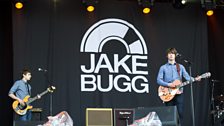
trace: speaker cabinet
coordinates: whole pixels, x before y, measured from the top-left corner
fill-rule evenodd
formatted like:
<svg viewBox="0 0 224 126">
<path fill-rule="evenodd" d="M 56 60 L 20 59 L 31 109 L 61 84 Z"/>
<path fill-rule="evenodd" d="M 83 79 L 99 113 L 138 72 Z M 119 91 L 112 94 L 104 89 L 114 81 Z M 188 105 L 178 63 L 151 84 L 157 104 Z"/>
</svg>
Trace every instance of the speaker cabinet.
<svg viewBox="0 0 224 126">
<path fill-rule="evenodd" d="M 134 109 L 122 108 L 115 108 L 114 111 L 114 126 L 125 126 L 129 125 L 133 123 L 134 113 Z"/>
<path fill-rule="evenodd" d="M 13 124 L 13 126 L 36 126 L 44 124 L 46 122 L 40 121 L 14 121 Z"/>
<path fill-rule="evenodd" d="M 134 120 L 140 119 L 141 118 L 145 116 L 150 112 L 156 112 L 159 117 L 161 121 L 163 126 L 179 126 L 179 118 L 176 106 L 162 106 L 164 107 L 160 107 L 144 108 L 145 107 L 135 109 L 135 115 Z"/>
<path fill-rule="evenodd" d="M 86 126 L 113 126 L 113 119 L 112 108 L 87 108 L 86 111 Z"/>
<path fill-rule="evenodd" d="M 32 110 L 31 108 L 32 116 L 31 121 L 41 121 L 41 117 L 42 109 L 40 108 L 33 108 Z M 19 121 L 20 116 L 14 112 L 14 116 L 13 114 L 14 118 L 14 120 L 17 121 Z"/>
</svg>

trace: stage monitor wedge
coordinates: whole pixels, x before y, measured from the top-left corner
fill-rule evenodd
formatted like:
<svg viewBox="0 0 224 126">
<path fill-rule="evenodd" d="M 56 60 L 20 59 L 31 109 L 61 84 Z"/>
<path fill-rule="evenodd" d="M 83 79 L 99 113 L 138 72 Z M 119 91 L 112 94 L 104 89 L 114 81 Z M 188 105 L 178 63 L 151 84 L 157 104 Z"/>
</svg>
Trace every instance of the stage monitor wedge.
<svg viewBox="0 0 224 126">
<path fill-rule="evenodd" d="M 135 115 L 134 120 L 137 120 L 145 116 L 150 112 L 156 112 L 158 116 L 161 121 L 163 126 L 179 126 L 179 118 L 176 106 L 162 106 L 160 107 L 143 107 L 135 109 Z"/>
</svg>

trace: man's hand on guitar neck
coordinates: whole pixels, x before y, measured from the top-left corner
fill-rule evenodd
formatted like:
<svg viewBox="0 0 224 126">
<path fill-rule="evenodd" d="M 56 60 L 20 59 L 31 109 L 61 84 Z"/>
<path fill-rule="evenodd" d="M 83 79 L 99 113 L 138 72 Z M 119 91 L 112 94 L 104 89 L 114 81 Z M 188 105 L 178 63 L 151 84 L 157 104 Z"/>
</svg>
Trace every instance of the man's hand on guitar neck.
<svg viewBox="0 0 224 126">
<path fill-rule="evenodd" d="M 195 81 L 201 81 L 201 76 L 197 76 L 195 79 Z"/>
</svg>

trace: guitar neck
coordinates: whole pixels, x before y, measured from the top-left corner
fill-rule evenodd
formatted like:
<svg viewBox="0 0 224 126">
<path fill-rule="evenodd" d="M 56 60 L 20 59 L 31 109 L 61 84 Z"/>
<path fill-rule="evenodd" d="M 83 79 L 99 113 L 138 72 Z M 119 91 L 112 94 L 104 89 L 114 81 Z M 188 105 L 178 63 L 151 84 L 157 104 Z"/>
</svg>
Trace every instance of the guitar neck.
<svg viewBox="0 0 224 126">
<path fill-rule="evenodd" d="M 48 93 L 50 91 L 46 90 L 45 91 L 40 94 L 39 94 L 33 98 L 32 98 L 26 103 L 29 104 L 34 101 L 38 99 L 39 95 L 40 97 Z"/>
<path fill-rule="evenodd" d="M 191 83 L 191 82 L 195 82 L 196 80 L 196 78 L 194 78 L 189 81 L 184 82 L 179 86 L 182 87 Z M 212 73 L 208 72 L 203 74 L 197 77 L 200 77 L 202 79 L 203 78 L 207 78 L 211 76 L 211 74 Z"/>
<path fill-rule="evenodd" d="M 186 81 L 182 83 L 180 87 L 186 86 L 187 85 L 191 83 L 191 82 L 195 82 L 195 78 L 193 79 L 189 80 L 191 81 Z"/>
</svg>

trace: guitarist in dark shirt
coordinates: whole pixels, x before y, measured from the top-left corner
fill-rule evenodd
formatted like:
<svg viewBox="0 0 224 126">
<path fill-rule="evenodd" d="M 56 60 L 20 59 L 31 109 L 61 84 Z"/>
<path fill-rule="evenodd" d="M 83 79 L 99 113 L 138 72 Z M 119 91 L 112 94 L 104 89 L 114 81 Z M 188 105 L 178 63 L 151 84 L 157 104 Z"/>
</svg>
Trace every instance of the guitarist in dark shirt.
<svg viewBox="0 0 224 126">
<path fill-rule="evenodd" d="M 25 106 L 25 102 L 22 100 L 27 96 L 31 96 L 31 87 L 29 83 L 28 82 L 30 79 L 31 81 L 31 72 L 27 69 L 23 69 L 22 74 L 22 78 L 21 80 L 17 80 L 13 85 L 10 90 L 8 94 L 11 98 L 18 101 L 20 105 Z M 32 112 L 28 110 L 25 115 L 20 115 L 20 120 L 25 121 L 31 120 L 32 114 L 30 113 Z"/>
<path fill-rule="evenodd" d="M 180 80 L 181 81 L 183 76 L 187 81 L 194 79 L 193 77 L 190 77 L 186 70 L 184 66 L 180 64 L 177 64 L 175 60 L 177 52 L 175 48 L 169 48 L 168 50 L 167 48 L 166 54 L 168 61 L 168 62 L 160 67 L 159 72 L 157 78 L 157 83 L 162 86 L 172 88 L 178 87 L 179 83 L 172 83 L 176 80 Z M 178 113 L 180 118 L 180 123 L 183 124 L 183 101 L 184 103 L 183 94 L 183 88 L 180 88 L 176 93 L 175 97 L 170 101 L 166 102 L 165 103 L 166 106 L 177 106 Z M 201 79 L 200 77 L 196 77 L 195 79 L 196 81 L 200 81 Z"/>
</svg>

